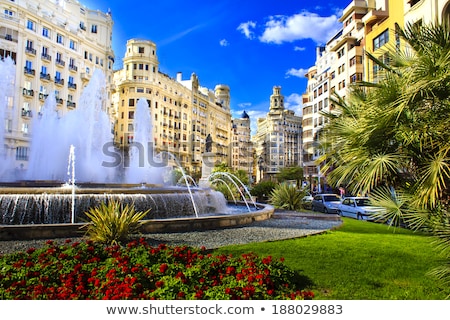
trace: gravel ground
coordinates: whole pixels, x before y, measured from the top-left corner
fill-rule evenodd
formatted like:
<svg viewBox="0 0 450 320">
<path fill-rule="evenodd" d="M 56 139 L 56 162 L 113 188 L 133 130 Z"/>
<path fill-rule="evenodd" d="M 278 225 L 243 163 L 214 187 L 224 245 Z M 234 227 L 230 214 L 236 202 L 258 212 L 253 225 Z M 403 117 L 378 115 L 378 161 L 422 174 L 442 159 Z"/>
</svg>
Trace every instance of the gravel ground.
<svg viewBox="0 0 450 320">
<path fill-rule="evenodd" d="M 233 244 L 242 244 L 256 242 L 272 241 L 302 237 L 323 232 L 340 226 L 342 222 L 339 218 L 329 215 L 306 214 L 297 212 L 283 211 L 276 211 L 271 219 L 268 220 L 255 222 L 249 225 L 217 230 L 210 230 L 189 232 L 171 233 L 161 233 L 145 234 L 144 236 L 150 244 L 155 245 L 161 243 L 165 243 L 169 245 L 186 245 L 196 247 L 204 246 L 208 249 L 212 249 Z M 0 254 L 5 254 L 27 249 L 31 247 L 37 248 L 43 246 L 47 240 L 36 240 L 16 241 L 0 241 Z M 66 239 L 52 239 L 59 243 L 63 243 Z M 80 241 L 85 240 L 82 238 L 73 238 L 74 241 Z"/>
</svg>

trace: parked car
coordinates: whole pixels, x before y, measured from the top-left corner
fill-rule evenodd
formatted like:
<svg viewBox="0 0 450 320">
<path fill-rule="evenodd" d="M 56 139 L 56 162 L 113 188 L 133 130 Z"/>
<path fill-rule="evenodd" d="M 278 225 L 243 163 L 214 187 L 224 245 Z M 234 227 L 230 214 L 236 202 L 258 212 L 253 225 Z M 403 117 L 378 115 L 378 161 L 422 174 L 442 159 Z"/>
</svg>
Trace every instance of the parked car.
<svg viewBox="0 0 450 320">
<path fill-rule="evenodd" d="M 302 199 L 302 204 L 303 208 L 307 209 L 311 209 L 312 207 L 313 196 L 308 192 Z"/>
<path fill-rule="evenodd" d="M 312 210 L 327 213 L 338 213 L 338 207 L 341 203 L 341 199 L 338 195 L 334 194 L 318 194 L 316 195 L 315 195 L 312 201 Z"/>
<path fill-rule="evenodd" d="M 342 216 L 350 217 L 355 219 L 362 220 L 375 221 L 380 219 L 380 217 L 377 217 L 377 214 L 385 212 L 385 208 L 372 205 L 368 197 L 348 197 L 343 200 L 338 209 L 338 213 Z"/>
</svg>

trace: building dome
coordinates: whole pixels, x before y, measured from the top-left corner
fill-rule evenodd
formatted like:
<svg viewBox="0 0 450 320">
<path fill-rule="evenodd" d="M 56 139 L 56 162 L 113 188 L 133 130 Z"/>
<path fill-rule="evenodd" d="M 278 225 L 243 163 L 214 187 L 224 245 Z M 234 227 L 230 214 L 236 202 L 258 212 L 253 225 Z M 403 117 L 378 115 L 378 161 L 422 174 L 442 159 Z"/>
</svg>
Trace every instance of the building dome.
<svg viewBox="0 0 450 320">
<path fill-rule="evenodd" d="M 242 119 L 249 119 L 250 118 L 248 114 L 247 114 L 245 110 L 244 110 L 241 116 Z"/>
</svg>

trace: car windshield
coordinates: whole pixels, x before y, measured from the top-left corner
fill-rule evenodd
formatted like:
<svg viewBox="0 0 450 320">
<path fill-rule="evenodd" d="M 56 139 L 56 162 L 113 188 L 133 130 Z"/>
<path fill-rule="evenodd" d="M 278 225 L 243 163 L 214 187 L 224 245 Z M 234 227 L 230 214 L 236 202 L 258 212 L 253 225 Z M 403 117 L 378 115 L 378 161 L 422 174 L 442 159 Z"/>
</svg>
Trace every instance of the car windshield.
<svg viewBox="0 0 450 320">
<path fill-rule="evenodd" d="M 369 199 L 356 199 L 356 202 L 357 206 L 370 206 L 372 205 Z"/>
<path fill-rule="evenodd" d="M 340 201 L 340 198 L 338 196 L 328 195 L 330 196 L 326 195 L 328 196 L 324 196 L 324 200 L 325 202 Z"/>
</svg>

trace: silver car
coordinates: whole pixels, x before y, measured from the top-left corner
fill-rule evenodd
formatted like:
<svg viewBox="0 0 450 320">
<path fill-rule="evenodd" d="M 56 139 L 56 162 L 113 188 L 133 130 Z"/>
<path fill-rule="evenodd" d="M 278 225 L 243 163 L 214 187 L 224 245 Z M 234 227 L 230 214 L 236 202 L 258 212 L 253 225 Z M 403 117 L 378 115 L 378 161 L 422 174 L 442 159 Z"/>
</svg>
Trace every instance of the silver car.
<svg viewBox="0 0 450 320">
<path fill-rule="evenodd" d="M 386 209 L 382 207 L 377 207 L 372 205 L 368 197 L 346 197 L 342 202 L 339 207 L 338 212 L 341 216 L 351 217 L 356 219 L 361 220 L 375 221 L 380 219 L 380 214 L 385 213 Z"/>
<path fill-rule="evenodd" d="M 319 195 L 315 195 L 312 201 L 312 210 L 327 213 L 338 213 L 338 209 L 341 202 L 341 198 L 338 195 L 334 194 L 317 194 Z"/>
</svg>

